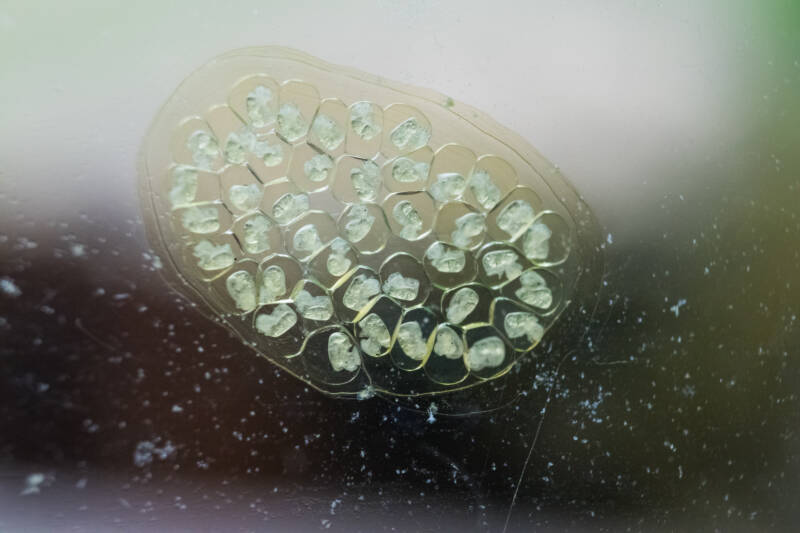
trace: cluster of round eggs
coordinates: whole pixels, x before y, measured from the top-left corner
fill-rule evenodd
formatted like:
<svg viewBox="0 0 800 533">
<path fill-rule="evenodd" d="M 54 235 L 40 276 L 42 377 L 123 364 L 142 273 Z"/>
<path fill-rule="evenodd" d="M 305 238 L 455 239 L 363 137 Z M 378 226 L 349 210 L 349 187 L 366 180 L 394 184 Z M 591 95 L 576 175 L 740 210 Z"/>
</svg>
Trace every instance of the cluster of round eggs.
<svg viewBox="0 0 800 533">
<path fill-rule="evenodd" d="M 156 210 L 165 212 L 169 228 L 161 228 L 178 272 L 225 320 L 237 322 L 236 330 L 259 351 L 275 359 L 305 359 L 306 376 L 320 385 L 346 383 L 364 372 L 379 390 L 382 375 L 417 375 L 443 386 L 498 377 L 540 341 L 562 305 L 560 277 L 550 268 L 565 261 L 572 245 L 571 224 L 548 207 L 511 164 L 494 154 L 477 154 L 457 141 L 431 147 L 432 125 L 422 112 L 409 104 L 395 103 L 382 107 L 365 100 L 347 103 L 335 98 L 321 98 L 313 84 L 290 80 L 280 84 L 264 74 L 241 79 L 231 90 L 228 102 L 181 122 L 170 145 L 173 163 L 161 178 Z"/>
</svg>

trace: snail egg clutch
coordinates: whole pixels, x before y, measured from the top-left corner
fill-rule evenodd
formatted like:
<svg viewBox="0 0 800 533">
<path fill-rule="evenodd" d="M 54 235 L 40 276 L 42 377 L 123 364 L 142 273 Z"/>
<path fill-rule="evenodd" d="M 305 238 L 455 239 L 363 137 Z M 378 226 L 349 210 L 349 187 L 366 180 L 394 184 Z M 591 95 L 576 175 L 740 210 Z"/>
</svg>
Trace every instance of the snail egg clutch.
<svg viewBox="0 0 800 533">
<path fill-rule="evenodd" d="M 145 141 L 140 170 L 141 197 L 151 243 L 164 260 L 164 272 L 173 287 L 242 340 L 244 345 L 316 388 L 334 394 L 376 393 L 409 396 L 442 393 L 480 385 L 503 376 L 520 359 L 531 355 L 575 299 L 592 253 L 584 226 L 595 223 L 568 183 L 527 144 L 478 112 L 435 93 L 395 84 L 282 48 L 238 50 L 216 58 L 187 78 L 161 109 Z"/>
</svg>

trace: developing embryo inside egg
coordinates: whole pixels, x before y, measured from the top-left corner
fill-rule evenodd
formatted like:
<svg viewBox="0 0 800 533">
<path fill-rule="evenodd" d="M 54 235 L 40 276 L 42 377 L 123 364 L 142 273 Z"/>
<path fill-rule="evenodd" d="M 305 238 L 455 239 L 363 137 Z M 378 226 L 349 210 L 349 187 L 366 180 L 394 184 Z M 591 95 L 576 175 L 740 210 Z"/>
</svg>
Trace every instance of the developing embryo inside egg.
<svg viewBox="0 0 800 533">
<path fill-rule="evenodd" d="M 321 391 L 339 395 L 421 396 L 468 390 L 505 379 L 510 370 L 538 357 L 539 351 L 565 353 L 580 334 L 595 305 L 602 267 L 597 225 L 589 209 L 565 179 L 525 141 L 477 111 L 441 95 L 328 64 L 297 51 L 270 47 L 234 51 L 215 59 L 188 77 L 161 109 L 147 137 L 140 167 L 141 197 L 151 243 L 164 260 L 164 270 L 172 287 L 237 335 L 244 346 Z"/>
</svg>

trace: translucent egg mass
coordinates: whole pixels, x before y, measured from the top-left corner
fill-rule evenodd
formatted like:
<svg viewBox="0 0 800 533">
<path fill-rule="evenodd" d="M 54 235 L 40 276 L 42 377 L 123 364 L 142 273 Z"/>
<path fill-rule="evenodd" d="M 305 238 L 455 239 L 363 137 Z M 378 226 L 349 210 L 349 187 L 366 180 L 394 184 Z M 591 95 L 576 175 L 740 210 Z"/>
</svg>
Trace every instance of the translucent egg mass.
<svg viewBox="0 0 800 533">
<path fill-rule="evenodd" d="M 140 167 L 140 191 L 149 240 L 163 259 L 166 278 L 175 289 L 242 340 L 243 348 L 271 361 L 318 390 L 337 395 L 425 396 L 475 388 L 500 380 L 514 367 L 537 358 L 542 347 L 563 355 L 585 328 L 596 300 L 602 261 L 598 227 L 589 209 L 565 179 L 525 141 L 476 110 L 428 90 L 413 88 L 327 63 L 297 51 L 272 47 L 233 51 L 215 59 L 187 77 L 158 114 L 145 141 Z M 517 102 L 521 113 L 529 103 Z"/>
</svg>

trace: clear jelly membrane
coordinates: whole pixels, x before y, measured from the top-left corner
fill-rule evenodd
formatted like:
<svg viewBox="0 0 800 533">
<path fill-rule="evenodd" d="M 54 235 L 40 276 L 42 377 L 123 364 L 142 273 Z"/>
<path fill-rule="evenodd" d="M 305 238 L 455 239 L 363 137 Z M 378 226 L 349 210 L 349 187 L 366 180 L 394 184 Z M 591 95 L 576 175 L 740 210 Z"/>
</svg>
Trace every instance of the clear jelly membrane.
<svg viewBox="0 0 800 533">
<path fill-rule="evenodd" d="M 141 167 L 141 195 L 153 247 L 165 257 L 165 273 L 173 287 L 239 336 L 243 344 L 318 389 L 332 394 L 417 396 L 463 390 L 503 377 L 514 365 L 536 357 L 534 350 L 543 341 L 563 350 L 584 318 L 568 311 L 592 308 L 598 286 L 600 257 L 596 224 L 588 208 L 562 176 L 524 141 L 476 111 L 438 94 L 390 83 L 284 48 L 239 49 L 216 59 L 189 76 L 165 104 L 146 139 Z"/>
</svg>

